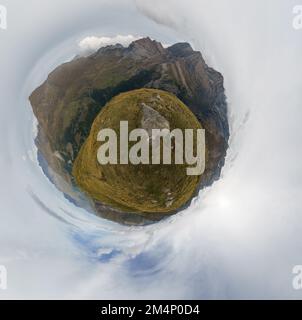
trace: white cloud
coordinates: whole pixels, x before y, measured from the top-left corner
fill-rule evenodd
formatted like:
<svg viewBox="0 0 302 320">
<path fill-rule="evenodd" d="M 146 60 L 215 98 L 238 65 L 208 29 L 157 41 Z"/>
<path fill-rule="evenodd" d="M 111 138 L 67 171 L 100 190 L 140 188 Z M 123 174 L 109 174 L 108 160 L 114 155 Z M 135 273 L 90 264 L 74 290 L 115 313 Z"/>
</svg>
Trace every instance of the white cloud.
<svg viewBox="0 0 302 320">
<path fill-rule="evenodd" d="M 83 39 L 79 42 L 79 46 L 81 50 L 90 52 L 95 51 L 100 48 L 106 46 L 111 45 L 120 44 L 126 47 L 132 42 L 141 38 L 143 38 L 139 36 L 135 36 L 128 34 L 130 35 L 117 35 L 112 37 L 102 36 L 101 37 L 95 36 L 88 36 Z"/>
</svg>

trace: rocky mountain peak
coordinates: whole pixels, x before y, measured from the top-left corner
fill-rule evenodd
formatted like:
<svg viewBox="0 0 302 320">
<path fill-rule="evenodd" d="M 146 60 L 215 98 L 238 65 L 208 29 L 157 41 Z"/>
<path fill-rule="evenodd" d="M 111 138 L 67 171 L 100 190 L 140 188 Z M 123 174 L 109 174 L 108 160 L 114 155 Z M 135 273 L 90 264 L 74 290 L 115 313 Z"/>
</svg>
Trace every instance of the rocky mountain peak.
<svg viewBox="0 0 302 320">
<path fill-rule="evenodd" d="M 144 38 L 142 38 L 131 43 L 129 47 L 129 51 L 139 57 L 150 57 L 156 55 L 165 53 L 165 50 L 161 43 L 154 40 L 152 40 L 148 37 Z"/>
<path fill-rule="evenodd" d="M 196 52 L 194 51 L 189 43 L 184 42 L 182 43 L 177 43 L 173 45 L 166 49 L 170 52 L 170 53 L 177 57 L 186 57 Z"/>
<path fill-rule="evenodd" d="M 123 51 L 124 49 L 123 45 L 122 45 L 118 43 L 114 45 L 108 45 L 104 47 L 99 48 L 95 53 L 91 54 L 91 57 L 94 58 L 100 56 L 102 56 L 104 54 L 110 54 L 119 53 Z"/>
</svg>

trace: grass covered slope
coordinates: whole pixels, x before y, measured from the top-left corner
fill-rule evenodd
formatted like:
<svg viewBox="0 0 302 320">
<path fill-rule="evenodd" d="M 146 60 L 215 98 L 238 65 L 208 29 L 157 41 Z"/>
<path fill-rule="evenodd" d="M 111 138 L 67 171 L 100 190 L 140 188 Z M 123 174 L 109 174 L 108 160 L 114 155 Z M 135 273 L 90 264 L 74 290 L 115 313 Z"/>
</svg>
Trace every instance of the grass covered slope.
<svg viewBox="0 0 302 320">
<path fill-rule="evenodd" d="M 96 138 L 101 129 L 110 128 L 117 132 L 118 142 L 118 160 L 119 158 L 119 145 L 120 121 L 129 121 L 129 132 L 136 128 L 140 128 L 149 121 L 150 130 L 150 119 L 146 118 L 146 112 L 157 113 L 157 124 L 153 128 L 161 128 L 168 125 L 171 131 L 176 128 L 183 129 L 201 129 L 200 123 L 186 105 L 173 95 L 164 91 L 153 89 L 139 89 L 120 94 L 107 103 L 94 121 L 89 135 L 82 147 L 74 163 L 72 172 L 78 186 L 93 200 L 126 212 L 167 213 L 175 211 L 191 200 L 200 182 L 201 176 L 188 176 L 186 172 L 187 164 L 179 165 L 174 164 L 172 151 L 172 165 L 157 164 L 142 164 L 136 165 L 130 164 L 114 164 L 100 165 L 97 159 L 97 152 L 101 144 Z M 196 136 L 194 136 L 194 149 L 196 152 Z M 129 142 L 129 150 L 135 143 L 137 142 Z"/>
</svg>

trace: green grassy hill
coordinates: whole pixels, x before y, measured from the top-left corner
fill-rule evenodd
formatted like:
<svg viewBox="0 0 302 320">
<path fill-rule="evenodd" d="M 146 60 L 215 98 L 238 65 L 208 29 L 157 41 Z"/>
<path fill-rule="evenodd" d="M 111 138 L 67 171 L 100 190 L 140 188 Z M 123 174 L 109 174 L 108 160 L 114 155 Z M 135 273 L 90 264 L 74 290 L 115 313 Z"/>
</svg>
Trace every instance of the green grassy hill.
<svg viewBox="0 0 302 320">
<path fill-rule="evenodd" d="M 189 109 L 176 97 L 168 92 L 152 89 L 140 89 L 124 93 L 115 97 L 103 108 L 94 121 L 89 135 L 82 147 L 73 165 L 73 174 L 78 185 L 89 197 L 119 210 L 131 212 L 136 212 L 168 213 L 177 210 L 191 199 L 199 184 L 201 176 L 188 176 L 186 172 L 187 164 L 179 165 L 174 163 L 170 165 L 158 164 L 146 164 L 132 165 L 114 164 L 100 165 L 97 159 L 97 152 L 102 142 L 97 142 L 97 136 L 100 129 L 111 128 L 118 134 L 118 146 L 119 142 L 120 121 L 129 121 L 129 131 L 136 128 L 141 128 L 143 113 L 143 107 L 146 105 L 150 107 L 169 123 L 170 131 L 176 128 L 185 129 L 196 129 L 201 128 L 200 123 Z M 196 148 L 196 137 L 194 137 L 194 145 Z M 135 142 L 129 144 L 129 150 Z"/>
</svg>

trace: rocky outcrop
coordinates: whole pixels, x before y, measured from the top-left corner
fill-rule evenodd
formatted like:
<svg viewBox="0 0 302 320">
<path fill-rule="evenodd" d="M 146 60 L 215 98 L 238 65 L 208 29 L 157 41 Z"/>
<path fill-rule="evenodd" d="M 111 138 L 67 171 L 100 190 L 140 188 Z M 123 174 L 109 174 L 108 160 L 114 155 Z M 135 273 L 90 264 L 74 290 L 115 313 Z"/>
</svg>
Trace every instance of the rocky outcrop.
<svg viewBox="0 0 302 320">
<path fill-rule="evenodd" d="M 223 165 L 228 145 L 229 131 L 227 116 L 227 107 L 222 74 L 207 66 L 200 52 L 194 51 L 188 43 L 178 43 L 168 48 L 164 48 L 161 44 L 148 38 L 144 38 L 134 42 L 127 48 L 120 45 L 110 46 L 102 48 L 88 57 L 79 57 L 56 68 L 48 77 L 46 81 L 31 94 L 30 101 L 35 115 L 38 121 L 38 134 L 36 141 L 39 152 L 39 158 L 45 160 L 48 165 L 47 173 L 49 177 L 66 196 L 76 203 L 82 203 L 83 196 L 76 187 L 71 173 L 74 162 L 82 146 L 89 134 L 92 123 L 106 103 L 113 97 L 120 93 L 141 88 L 151 88 L 164 90 L 172 93 L 185 103 L 196 116 L 206 131 L 206 144 L 208 148 L 208 154 L 205 172 L 200 187 L 208 186 L 218 179 Z M 97 208 L 97 211 L 105 210 Z"/>
</svg>

